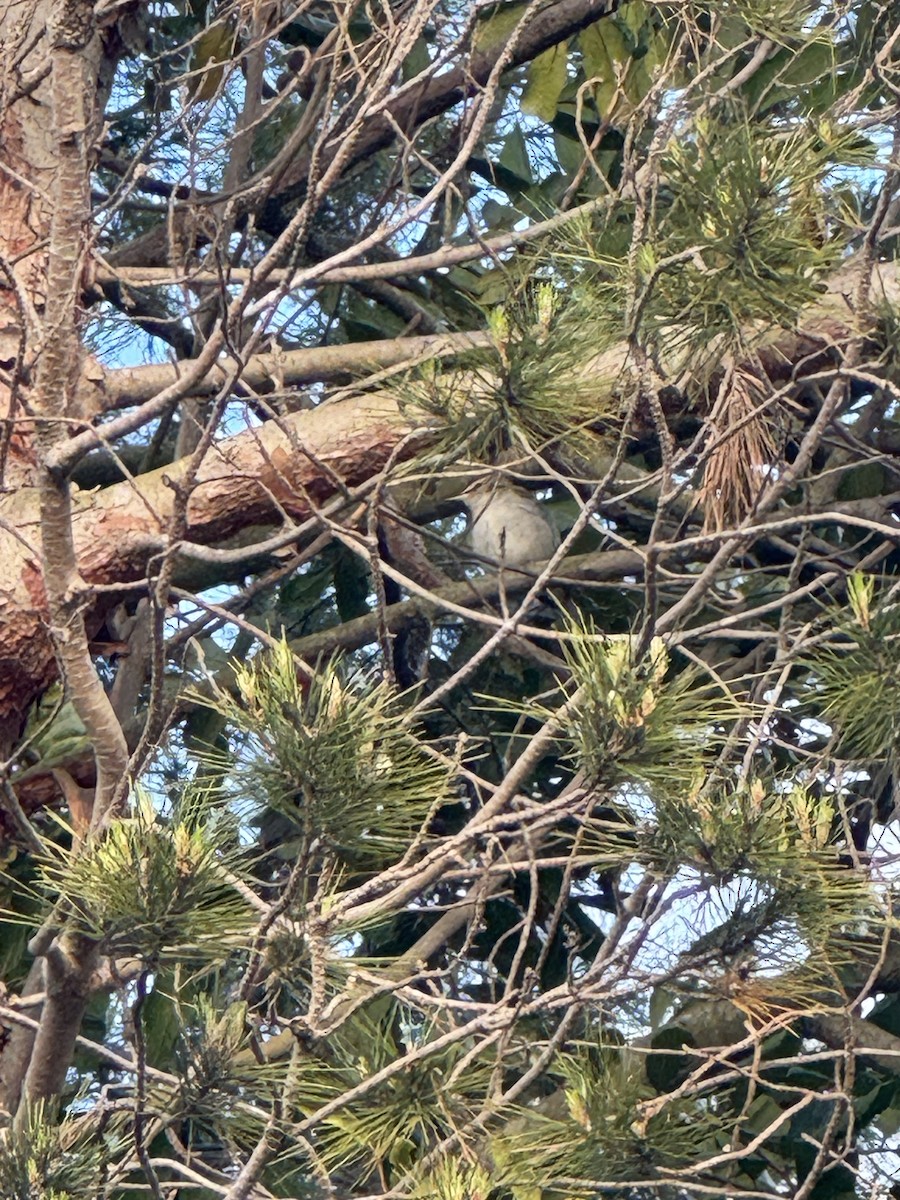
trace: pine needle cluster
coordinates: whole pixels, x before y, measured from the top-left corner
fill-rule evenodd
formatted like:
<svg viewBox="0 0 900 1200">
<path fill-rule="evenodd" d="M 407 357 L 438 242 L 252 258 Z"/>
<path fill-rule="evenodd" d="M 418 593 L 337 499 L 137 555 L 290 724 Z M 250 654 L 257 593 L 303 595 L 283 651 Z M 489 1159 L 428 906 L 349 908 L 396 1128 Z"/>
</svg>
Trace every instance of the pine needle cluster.
<svg viewBox="0 0 900 1200">
<path fill-rule="evenodd" d="M 356 1013 L 330 1038 L 327 1058 L 305 1058 L 294 1065 L 294 1085 L 305 1113 L 345 1096 L 348 1100 L 317 1126 L 316 1152 L 331 1171 L 357 1170 L 368 1164 L 395 1178 L 416 1172 L 422 1155 L 463 1126 L 477 1111 L 491 1072 L 478 1069 L 477 1063 L 466 1072 L 464 1057 L 471 1044 L 460 1040 L 445 1046 L 431 1046 L 444 1029 L 417 1018 L 403 1006 L 387 1000 L 377 1000 Z"/>
<path fill-rule="evenodd" d="M 355 870 L 371 870 L 392 860 L 420 833 L 429 815 L 449 793 L 449 768 L 428 755 L 404 723 L 397 695 L 385 681 L 373 682 L 357 674 L 346 677 L 337 659 L 325 664 L 311 682 L 299 671 L 285 639 L 251 663 L 239 665 L 235 678 L 237 697 L 219 691 L 212 703 L 245 738 L 228 777 L 238 799 L 270 807 L 289 821 L 300 854 L 315 841 L 326 858 Z"/>
<path fill-rule="evenodd" d="M 101 1185 L 104 1162 L 103 1146 L 98 1144 L 94 1131 L 86 1122 L 80 1129 L 77 1119 L 69 1119 L 57 1125 L 43 1101 L 30 1106 L 23 1119 L 5 1133 L 0 1144 L 0 1194 L 7 1200 L 95 1200 Z"/>
<path fill-rule="evenodd" d="M 570 291 L 558 271 L 553 277 L 538 277 L 517 285 L 512 280 L 510 298 L 487 313 L 492 346 L 463 366 L 444 371 L 432 364 L 407 385 L 411 400 L 446 422 L 447 434 L 439 440 L 435 455 L 457 453 L 462 444 L 472 461 L 493 463 L 512 454 L 563 447 L 587 455 L 596 450 L 603 422 L 614 415 L 617 405 L 610 397 L 610 380 L 594 367 L 597 355 L 606 348 L 594 323 L 586 293 Z"/>
<path fill-rule="evenodd" d="M 874 150 L 865 140 L 825 122 L 789 130 L 748 118 L 739 108 L 725 105 L 695 120 L 689 136 L 670 140 L 662 171 L 663 185 L 642 243 L 623 252 L 620 229 L 601 227 L 569 246 L 569 257 L 581 260 L 580 274 L 596 290 L 597 328 L 623 331 L 622 317 L 658 350 L 674 376 L 688 363 L 696 384 L 725 356 L 752 349 L 756 339 L 777 326 L 791 327 L 799 311 L 817 298 L 825 274 L 835 266 L 840 247 L 830 240 L 825 181 L 836 166 L 869 164 Z M 593 264 L 596 274 L 589 275 L 586 264 Z"/>
<path fill-rule="evenodd" d="M 278 1063 L 258 1063 L 248 1048 L 250 1041 L 247 1003 L 240 1001 L 217 1005 L 215 996 L 199 994 L 194 1002 L 179 1007 L 179 1038 L 174 1053 L 180 1084 L 177 1089 L 167 1088 L 154 1091 L 150 1100 L 161 1111 L 194 1122 L 208 1132 L 222 1134 L 249 1145 L 261 1130 L 261 1114 L 241 1101 L 284 1086 L 285 1067 Z"/>
<path fill-rule="evenodd" d="M 900 746 L 900 710 L 896 682 L 900 668 L 900 609 L 892 595 L 877 597 L 875 582 L 870 576 L 858 574 L 850 577 L 848 589 L 850 612 L 837 610 L 832 613 L 835 639 L 819 648 L 804 661 L 809 670 L 808 694 L 819 714 L 833 726 L 837 752 L 841 757 L 858 760 L 876 760 L 895 755 Z"/>
<path fill-rule="evenodd" d="M 112 823 L 102 839 L 90 842 L 81 852 L 57 851 L 40 865 L 43 887 L 66 903 L 78 931 L 99 942 L 104 953 L 114 956 L 139 956 L 153 963 L 187 956 L 206 962 L 217 961 L 246 936 L 252 922 L 251 911 L 230 877 L 242 869 L 242 855 L 234 844 L 234 829 L 203 793 L 188 789 L 166 818 L 146 795 L 137 797 L 130 815 Z"/>
<path fill-rule="evenodd" d="M 718 1120 L 691 1105 L 673 1101 L 651 1112 L 643 1107 L 653 1094 L 639 1068 L 627 1065 L 616 1048 L 582 1048 L 560 1055 L 553 1068 L 561 1086 L 552 1103 L 517 1110 L 502 1134 L 491 1139 L 490 1146 L 498 1180 L 517 1195 L 539 1186 L 542 1194 L 592 1197 L 597 1185 L 614 1182 L 648 1181 L 659 1175 L 661 1167 L 672 1171 L 693 1161 L 721 1127 Z"/>
<path fill-rule="evenodd" d="M 713 692 L 692 670 L 672 671 L 669 653 L 662 639 L 655 638 L 641 657 L 638 639 L 630 635 L 602 638 L 589 621 L 581 629 L 573 628 L 565 652 L 577 690 L 578 702 L 572 707 L 566 734 L 572 756 L 590 784 L 604 784 L 608 787 L 634 781 L 668 792 L 693 779 L 699 761 L 718 746 L 726 724 L 740 712 L 732 699 Z"/>
</svg>

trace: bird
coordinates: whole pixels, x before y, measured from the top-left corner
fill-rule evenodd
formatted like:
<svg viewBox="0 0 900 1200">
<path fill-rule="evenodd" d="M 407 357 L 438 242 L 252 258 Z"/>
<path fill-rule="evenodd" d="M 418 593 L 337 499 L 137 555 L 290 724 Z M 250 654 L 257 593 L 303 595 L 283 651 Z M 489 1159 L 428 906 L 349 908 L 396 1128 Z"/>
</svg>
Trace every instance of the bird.
<svg viewBox="0 0 900 1200">
<path fill-rule="evenodd" d="M 496 560 L 500 565 L 515 567 L 537 561 L 545 561 L 551 557 L 559 543 L 558 531 L 545 514 L 544 510 L 531 493 L 502 479 L 483 479 L 468 487 L 461 495 L 469 514 L 468 542 L 474 552 L 483 557 Z"/>
</svg>

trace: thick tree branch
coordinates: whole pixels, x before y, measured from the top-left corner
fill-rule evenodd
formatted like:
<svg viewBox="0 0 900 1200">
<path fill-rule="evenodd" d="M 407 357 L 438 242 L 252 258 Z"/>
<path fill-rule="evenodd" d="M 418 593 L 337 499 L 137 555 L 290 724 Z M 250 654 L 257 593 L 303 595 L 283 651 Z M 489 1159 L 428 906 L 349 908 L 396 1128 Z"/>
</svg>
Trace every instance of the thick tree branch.
<svg viewBox="0 0 900 1200">
<path fill-rule="evenodd" d="M 486 332 L 472 331 L 327 346 L 259 354 L 250 358 L 240 375 L 241 383 L 257 392 L 296 387 L 315 382 L 345 383 L 371 372 L 485 348 L 491 344 Z M 104 412 L 144 404 L 154 400 L 160 391 L 173 387 L 192 371 L 191 361 L 112 369 L 100 375 L 93 369 L 82 385 L 95 412 Z M 227 368 L 217 364 L 189 386 L 191 396 L 215 395 L 227 377 Z"/>
<path fill-rule="evenodd" d="M 213 447 L 201 469 L 188 509 L 189 539 L 208 546 L 248 525 L 280 523 L 282 511 L 299 520 L 312 514 L 306 496 L 322 501 L 333 492 L 333 485 L 314 464 L 324 461 L 350 487 L 374 475 L 415 427 L 415 418 L 403 413 L 388 392 L 349 400 L 292 416 Z M 164 549 L 167 521 L 173 510 L 170 484 L 177 483 L 185 464 L 176 464 L 140 477 L 140 496 L 130 484 L 117 485 L 93 496 L 79 496 L 74 524 L 80 573 L 89 584 L 130 583 L 142 577 L 150 556 Z M 23 707 L 53 677 L 52 662 L 47 658 L 42 609 L 32 601 L 29 581 L 38 566 L 25 541 L 36 544 L 35 513 L 28 489 L 0 500 L 0 516 L 9 532 L 0 536 L 20 594 L 0 619 L 0 652 L 16 665 L 0 682 L 0 720 Z M 775 331 L 757 350 L 778 382 L 840 362 L 842 346 L 857 333 L 860 321 L 872 321 L 871 314 L 854 314 L 850 306 L 856 277 L 852 267 L 837 272 L 820 301 L 802 316 L 796 331 Z M 150 367 L 110 374 L 146 390 L 177 377 L 179 369 Z M 612 387 L 628 361 L 625 346 L 604 353 L 590 369 Z M 482 343 L 481 335 L 451 335 L 450 339 L 416 341 L 420 351 Z M 893 267 L 884 266 L 876 274 L 877 291 L 890 301 L 900 293 Z M 402 339 L 377 344 L 384 361 L 396 360 L 408 351 Z M 65 460 L 93 432 L 56 447 L 54 454 Z M 314 370 L 311 359 L 324 351 L 299 352 L 298 372 Z M 254 366 L 258 378 L 277 369 L 275 356 Z M 185 368 L 197 381 L 208 374 L 197 360 Z M 361 365 L 369 348 L 342 361 Z M 343 346 L 327 352 L 334 365 L 341 361 Z M 402 453 L 413 454 L 413 442 Z M 120 398 L 125 388 L 114 387 Z"/>
<path fill-rule="evenodd" d="M 383 393 L 296 414 L 213 446 L 198 471 L 187 509 L 187 539 L 206 545 L 216 543 L 251 525 L 278 525 L 285 519 L 303 521 L 334 493 L 336 478 L 350 488 L 372 477 L 407 438 L 401 458 L 416 452 L 415 424 L 390 395 Z M 175 491 L 190 462 L 183 461 L 141 476 L 138 489 L 128 481 L 94 494 L 76 494 L 73 498 L 72 533 L 74 558 L 81 581 L 67 601 L 92 633 L 116 598 L 115 588 L 146 578 L 148 562 L 167 548 L 169 523 L 175 508 Z M 24 489 L 0 499 L 0 552 L 9 582 L 6 603 L 0 611 L 0 655 L 8 664 L 0 679 L 0 720 L 21 722 L 31 701 L 55 675 L 54 658 L 46 627 L 48 612 L 41 586 L 41 546 L 36 489 Z M 68 574 L 59 584 L 61 603 L 71 582 Z M 63 570 L 63 565 L 47 564 L 54 570 Z"/>
</svg>

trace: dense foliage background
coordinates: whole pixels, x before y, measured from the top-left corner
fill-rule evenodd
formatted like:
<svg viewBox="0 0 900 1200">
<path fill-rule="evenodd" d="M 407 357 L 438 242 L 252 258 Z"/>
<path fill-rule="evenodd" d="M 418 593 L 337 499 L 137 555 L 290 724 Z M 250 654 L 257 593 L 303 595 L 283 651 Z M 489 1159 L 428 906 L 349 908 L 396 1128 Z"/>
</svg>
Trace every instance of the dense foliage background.
<svg viewBox="0 0 900 1200">
<path fill-rule="evenodd" d="M 187 0 L 171 3 L 0 0 L 3 76 L 0 385 L 3 395 L 0 621 L 0 1194 L 24 1200 L 301 1197 L 532 1200 L 624 1195 L 832 1198 L 895 1195 L 900 1114 L 900 948 L 896 924 L 900 474 L 895 253 L 900 226 L 900 23 L 890 2 L 545 0 L 477 5 L 454 0 Z"/>
</svg>

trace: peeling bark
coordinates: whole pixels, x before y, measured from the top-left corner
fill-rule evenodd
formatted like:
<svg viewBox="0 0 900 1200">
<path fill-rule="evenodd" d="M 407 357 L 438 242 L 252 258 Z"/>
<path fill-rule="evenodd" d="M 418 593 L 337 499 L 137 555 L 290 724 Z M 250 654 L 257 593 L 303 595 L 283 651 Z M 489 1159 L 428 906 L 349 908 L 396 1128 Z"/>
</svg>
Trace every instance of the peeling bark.
<svg viewBox="0 0 900 1200">
<path fill-rule="evenodd" d="M 73 495 L 67 477 L 46 467 L 51 451 L 80 424 L 79 385 L 85 353 L 81 338 L 81 301 L 90 252 L 90 175 L 98 125 L 104 49 L 91 0 L 56 0 L 31 7 L 30 24 L 21 5 L 0 11 L 0 37 L 7 51 L 4 62 L 21 89 L 29 90 L 22 68 L 31 56 L 45 55 L 37 65 L 38 83 L 32 94 L 7 99 L 3 132 L 12 136 L 18 171 L 13 177 L 0 172 L 12 214 L 0 252 L 20 254 L 18 268 L 9 269 L 3 301 L 6 337 L 19 337 L 11 383 L 5 398 L 10 430 L 19 406 L 28 408 L 31 454 L 14 453 L 28 443 L 6 442 L 7 485 L 32 470 L 37 483 L 31 508 L 33 532 L 25 557 L 4 554 L 5 565 L 12 568 L 10 589 L 3 597 L 3 621 L 11 617 L 18 638 L 33 633 L 26 655 L 36 674 L 24 687 L 15 663 L 3 674 L 0 735 L 14 739 L 32 688 L 52 674 L 55 659 L 65 679 L 68 696 L 89 735 L 97 768 L 96 817 L 109 803 L 129 761 L 124 737 L 91 658 L 73 525 Z M 4 1066 L 4 1099 L 20 1123 L 34 1103 L 60 1094 L 91 989 L 98 953 L 97 943 L 76 934 L 50 929 L 35 956 L 44 958 L 44 1001 L 40 1025 L 25 1066 L 28 1046 L 12 1046 Z M 14 593 L 18 585 L 33 605 L 16 621 Z M 24 48 L 19 57 L 7 53 L 11 37 Z M 15 539 L 13 551 L 22 551 L 24 542 Z M 18 506 L 22 492 L 11 497 Z"/>
</svg>

